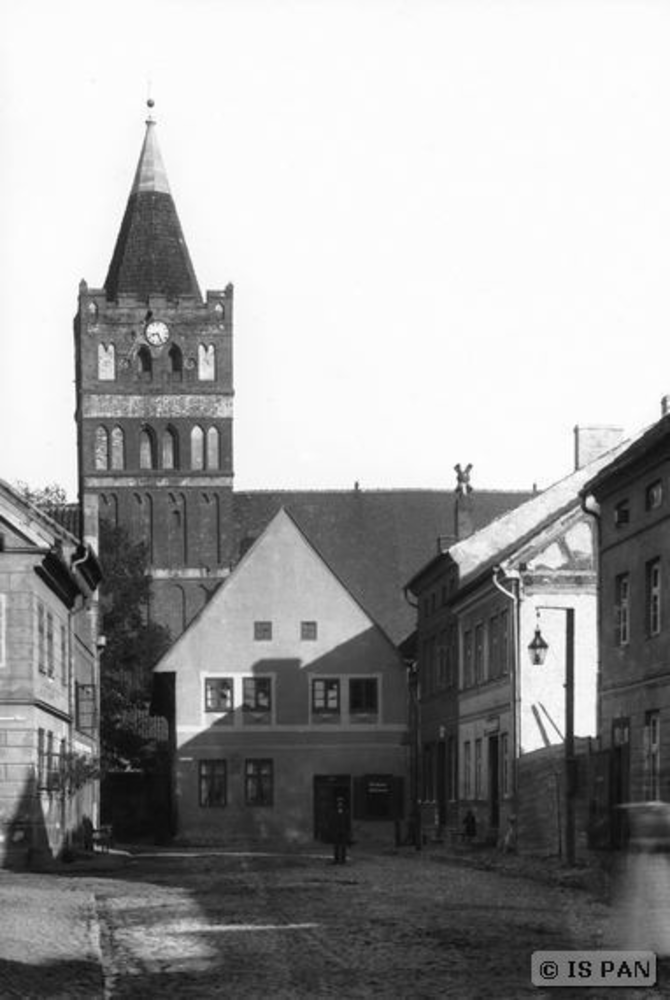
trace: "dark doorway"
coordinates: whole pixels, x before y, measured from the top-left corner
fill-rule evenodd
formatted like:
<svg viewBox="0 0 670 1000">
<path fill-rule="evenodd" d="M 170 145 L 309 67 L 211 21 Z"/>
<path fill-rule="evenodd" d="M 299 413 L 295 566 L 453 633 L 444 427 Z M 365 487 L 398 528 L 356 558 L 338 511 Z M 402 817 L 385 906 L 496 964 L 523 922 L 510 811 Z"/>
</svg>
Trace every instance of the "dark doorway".
<svg viewBox="0 0 670 1000">
<path fill-rule="evenodd" d="M 499 787 L 499 735 L 489 736 L 488 743 L 488 776 L 489 798 L 489 825 L 491 829 L 497 829 L 499 826 L 500 808 Z"/>
<path fill-rule="evenodd" d="M 344 799 L 346 815 L 350 826 L 351 808 L 351 779 L 349 775 L 315 775 L 314 780 L 314 836 L 316 840 L 328 843 L 332 842 L 333 838 L 335 806 L 336 800 L 340 797 Z"/>
</svg>

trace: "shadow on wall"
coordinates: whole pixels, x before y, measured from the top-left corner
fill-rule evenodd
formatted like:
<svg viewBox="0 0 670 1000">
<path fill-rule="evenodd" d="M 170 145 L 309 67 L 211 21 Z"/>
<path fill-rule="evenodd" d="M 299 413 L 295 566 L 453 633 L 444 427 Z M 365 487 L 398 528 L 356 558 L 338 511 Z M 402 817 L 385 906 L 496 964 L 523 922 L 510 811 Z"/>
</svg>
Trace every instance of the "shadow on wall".
<svg viewBox="0 0 670 1000">
<path fill-rule="evenodd" d="M 86 785 L 70 796 L 58 791 L 49 792 L 39 789 L 34 774 L 26 778 L 21 792 L 11 809 L 11 817 L 0 821 L 0 867 L 11 870 L 30 870 L 65 854 L 70 847 L 83 847 L 88 838 L 86 831 L 91 828 L 90 816 L 92 809 L 92 786 Z"/>
<path fill-rule="evenodd" d="M 35 775 L 30 775 L 26 779 L 22 790 L 14 806 L 12 817 L 4 825 L 4 841 L 1 846 L 3 868 L 21 871 L 30 868 L 37 857 L 51 854 L 45 819 L 41 805 Z"/>
</svg>

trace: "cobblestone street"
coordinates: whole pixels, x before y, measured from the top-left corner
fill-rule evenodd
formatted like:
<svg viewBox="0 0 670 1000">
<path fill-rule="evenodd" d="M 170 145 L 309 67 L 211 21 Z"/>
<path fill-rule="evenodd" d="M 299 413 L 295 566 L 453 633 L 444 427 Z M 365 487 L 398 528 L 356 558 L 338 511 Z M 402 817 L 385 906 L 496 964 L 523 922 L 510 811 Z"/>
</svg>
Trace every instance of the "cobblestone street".
<svg viewBox="0 0 670 1000">
<path fill-rule="evenodd" d="M 534 950 L 606 947 L 612 917 L 607 900 L 583 889 L 548 884 L 514 874 L 472 866 L 429 853 L 359 854 L 345 866 L 334 866 L 325 855 L 258 855 L 159 851 L 140 855 L 107 871 L 68 870 L 44 875 L 3 873 L 0 969 L 3 997 L 97 998 L 208 997 L 250 998 L 386 997 L 391 998 L 507 998 L 556 996 L 556 990 L 541 991 L 530 984 L 530 956 Z M 617 998 L 662 997 L 662 988 L 655 991 L 617 990 Z M 559 995 L 601 998 L 610 994 L 597 990 L 562 990 Z"/>
</svg>

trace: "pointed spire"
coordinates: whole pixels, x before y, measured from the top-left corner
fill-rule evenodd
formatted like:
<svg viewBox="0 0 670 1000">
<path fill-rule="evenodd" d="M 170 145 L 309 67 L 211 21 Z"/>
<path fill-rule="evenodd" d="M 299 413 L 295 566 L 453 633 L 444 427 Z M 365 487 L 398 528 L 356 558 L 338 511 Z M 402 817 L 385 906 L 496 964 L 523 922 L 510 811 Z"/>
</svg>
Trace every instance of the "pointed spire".
<svg viewBox="0 0 670 1000">
<path fill-rule="evenodd" d="M 147 102 L 150 112 L 146 122 L 146 132 L 126 209 L 105 283 L 108 299 L 116 299 L 119 293 L 135 294 L 146 299 L 151 294 L 163 294 L 170 298 L 194 296 L 201 302 L 201 295 L 169 186 L 156 135 L 155 121 L 151 113 L 154 103 L 150 98 Z"/>
</svg>

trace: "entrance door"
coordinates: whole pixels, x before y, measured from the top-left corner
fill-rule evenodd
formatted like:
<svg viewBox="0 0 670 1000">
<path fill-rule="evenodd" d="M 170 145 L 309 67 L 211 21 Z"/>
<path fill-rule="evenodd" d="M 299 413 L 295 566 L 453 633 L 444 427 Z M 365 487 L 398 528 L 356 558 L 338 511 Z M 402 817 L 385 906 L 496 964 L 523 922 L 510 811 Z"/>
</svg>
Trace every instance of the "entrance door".
<svg viewBox="0 0 670 1000">
<path fill-rule="evenodd" d="M 499 779 L 499 738 L 496 734 L 495 736 L 489 736 L 488 743 L 488 777 L 489 799 L 489 824 L 491 829 L 497 829 L 499 825 L 499 815 L 500 807 L 499 790 L 500 786 Z"/>
<path fill-rule="evenodd" d="M 333 841 L 334 817 L 337 798 L 342 798 L 349 826 L 351 813 L 351 779 L 349 775 L 315 775 L 314 780 L 314 839 L 328 843 Z"/>
</svg>

